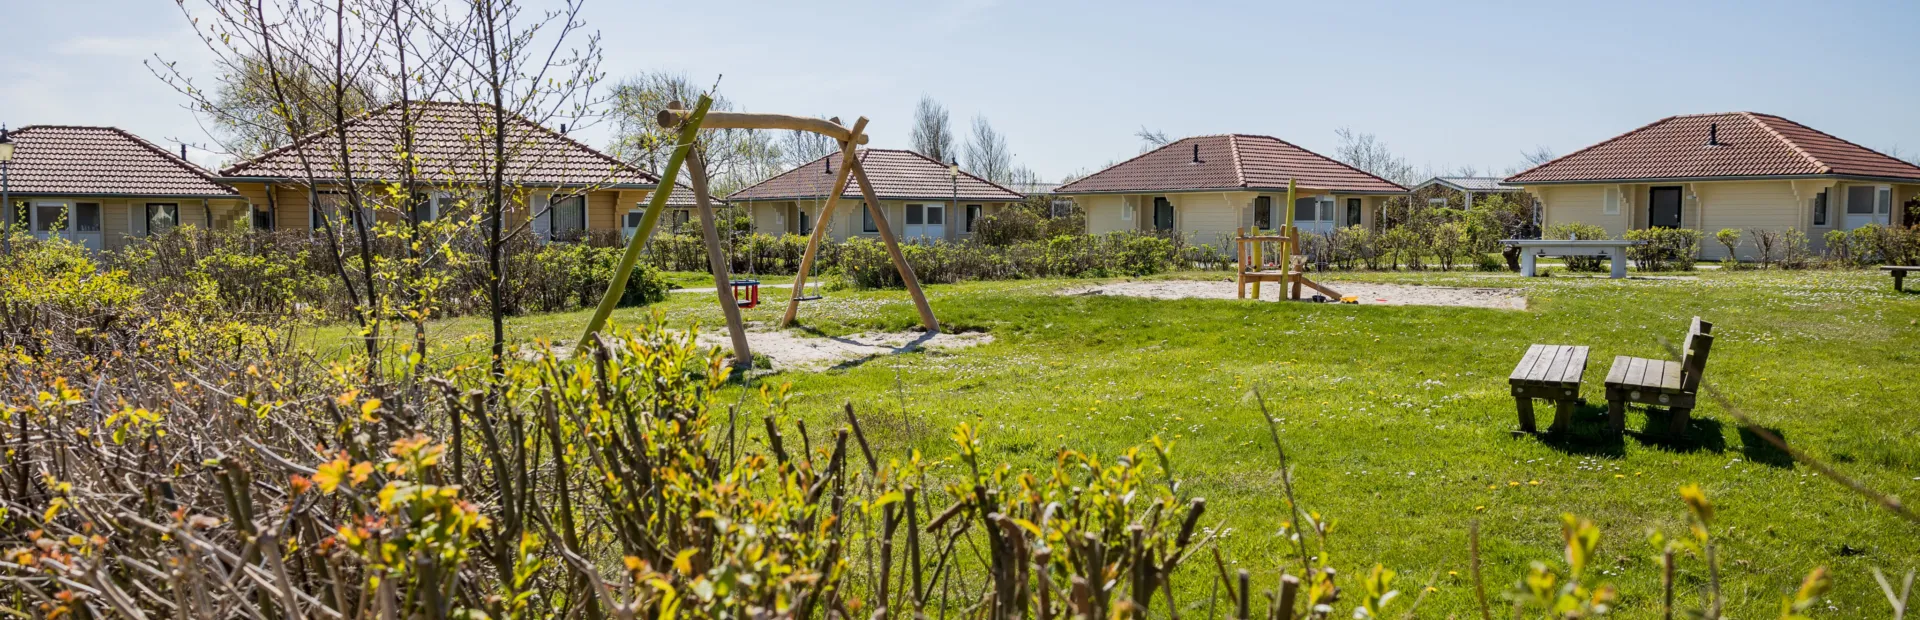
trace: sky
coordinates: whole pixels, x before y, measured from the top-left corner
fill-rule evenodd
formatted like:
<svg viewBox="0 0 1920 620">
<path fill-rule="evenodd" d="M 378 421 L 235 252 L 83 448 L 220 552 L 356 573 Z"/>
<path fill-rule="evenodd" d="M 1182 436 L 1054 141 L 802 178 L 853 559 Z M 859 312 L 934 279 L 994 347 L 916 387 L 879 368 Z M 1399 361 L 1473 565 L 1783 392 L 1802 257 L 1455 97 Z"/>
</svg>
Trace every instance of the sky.
<svg viewBox="0 0 1920 620">
<path fill-rule="evenodd" d="M 1410 164 L 1445 172 L 1467 166 L 1498 175 L 1521 163 L 1521 152 L 1544 146 L 1561 155 L 1671 115 L 1744 110 L 1776 114 L 1876 149 L 1920 153 L 1920 1 L 1561 2 L 1557 1 L 1378 2 L 1355 0 L 1287 2 L 972 0 L 758 2 L 586 0 L 582 17 L 604 38 L 603 69 L 610 80 L 649 71 L 683 72 L 702 85 L 720 79 L 720 91 L 748 111 L 869 118 L 874 147 L 906 148 L 915 102 L 925 94 L 949 107 L 957 133 L 980 116 L 1006 136 L 1016 161 L 1048 179 L 1088 172 L 1139 153 L 1142 127 L 1174 137 L 1231 132 L 1272 135 L 1326 155 L 1334 152 L 1339 127 L 1375 135 Z M 178 6 L 171 0 L 0 0 L 0 22 L 16 35 L 0 59 L 0 123 L 116 125 L 171 148 L 211 141 L 185 100 L 143 65 L 162 58 L 210 81 L 213 68 Z M 575 135 L 597 146 L 606 144 L 605 123 Z M 195 149 L 194 161 L 214 167 L 223 156 Z"/>
</svg>

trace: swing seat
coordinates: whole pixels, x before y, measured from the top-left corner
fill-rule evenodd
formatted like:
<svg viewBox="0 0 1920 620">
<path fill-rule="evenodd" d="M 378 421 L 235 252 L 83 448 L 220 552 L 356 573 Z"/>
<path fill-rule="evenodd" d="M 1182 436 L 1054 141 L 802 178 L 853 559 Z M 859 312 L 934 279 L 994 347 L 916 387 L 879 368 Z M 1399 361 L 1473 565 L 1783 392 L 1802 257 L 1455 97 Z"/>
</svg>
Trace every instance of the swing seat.
<svg viewBox="0 0 1920 620">
<path fill-rule="evenodd" d="M 805 295 L 794 298 L 795 301 L 813 301 L 822 299 L 825 297 L 815 294 L 817 295 Z"/>
<path fill-rule="evenodd" d="M 735 280 L 731 283 L 737 307 L 745 309 L 751 309 L 759 306 L 759 282 L 755 280 Z"/>
</svg>

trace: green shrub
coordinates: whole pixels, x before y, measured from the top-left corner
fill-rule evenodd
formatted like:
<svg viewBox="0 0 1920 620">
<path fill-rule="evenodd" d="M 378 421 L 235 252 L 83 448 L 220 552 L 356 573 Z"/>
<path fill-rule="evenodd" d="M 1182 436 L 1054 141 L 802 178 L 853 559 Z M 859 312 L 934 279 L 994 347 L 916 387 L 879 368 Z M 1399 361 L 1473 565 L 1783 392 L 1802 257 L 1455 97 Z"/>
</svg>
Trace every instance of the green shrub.
<svg viewBox="0 0 1920 620">
<path fill-rule="evenodd" d="M 1579 222 L 1570 222 L 1548 226 L 1542 235 L 1543 239 L 1589 240 L 1609 239 L 1610 235 L 1600 226 Z M 1599 256 L 1569 256 L 1564 259 L 1565 264 L 1569 270 L 1595 272 L 1603 270 L 1604 260 Z"/>
<path fill-rule="evenodd" d="M 1638 266 L 1639 271 L 1657 272 L 1662 271 L 1690 271 L 1694 268 L 1703 234 L 1697 230 L 1678 228 L 1655 227 L 1627 231 L 1623 237 L 1627 240 L 1644 242 L 1627 248 L 1627 254 Z"/>
<path fill-rule="evenodd" d="M 1715 233 L 1714 238 L 1727 250 L 1727 256 L 1725 263 L 1730 266 L 1738 266 L 1737 251 L 1741 241 L 1741 231 L 1734 228 L 1723 228 Z"/>
</svg>

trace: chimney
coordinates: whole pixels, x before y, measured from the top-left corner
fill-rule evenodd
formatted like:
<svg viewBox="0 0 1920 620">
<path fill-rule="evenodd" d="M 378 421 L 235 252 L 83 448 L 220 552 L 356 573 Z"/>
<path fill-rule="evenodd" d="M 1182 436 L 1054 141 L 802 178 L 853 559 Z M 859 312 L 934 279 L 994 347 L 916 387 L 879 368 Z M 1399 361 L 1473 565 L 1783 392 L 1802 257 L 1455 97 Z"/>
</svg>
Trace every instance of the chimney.
<svg viewBox="0 0 1920 620">
<path fill-rule="evenodd" d="M 829 175 L 834 174 L 831 165 L 831 154 L 830 154 L 823 159 L 824 165 L 824 173 Z"/>
<path fill-rule="evenodd" d="M 187 146 L 184 142 L 180 146 L 180 157 L 183 159 L 187 159 Z"/>
<path fill-rule="evenodd" d="M 1709 130 L 1709 138 L 1707 142 L 1707 146 L 1721 146 L 1717 138 L 1717 123 L 1711 123 Z"/>
<path fill-rule="evenodd" d="M 567 124 L 563 123 L 559 125 L 559 131 L 562 135 L 566 135 L 568 132 L 568 128 Z"/>
<path fill-rule="evenodd" d="M 1196 164 L 1201 163 L 1199 152 L 1199 146 L 1197 142 L 1192 145 L 1192 163 Z"/>
</svg>

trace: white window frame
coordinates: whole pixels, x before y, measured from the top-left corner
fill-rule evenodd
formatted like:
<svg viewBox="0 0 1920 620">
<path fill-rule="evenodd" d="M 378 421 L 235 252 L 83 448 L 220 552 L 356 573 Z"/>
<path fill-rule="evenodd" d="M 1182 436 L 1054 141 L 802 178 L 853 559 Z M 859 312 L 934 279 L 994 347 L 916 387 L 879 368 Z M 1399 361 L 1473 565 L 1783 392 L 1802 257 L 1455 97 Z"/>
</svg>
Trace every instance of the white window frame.
<svg viewBox="0 0 1920 620">
<path fill-rule="evenodd" d="M 861 229 L 861 234 L 878 234 L 878 222 L 872 217 L 872 211 L 863 203 L 859 210 L 862 218 Z"/>
<path fill-rule="evenodd" d="M 1129 200 L 1131 196 L 1123 196 L 1120 215 L 1120 221 L 1130 221 L 1134 220 L 1135 201 Z"/>
<path fill-rule="evenodd" d="M 1622 193 L 1619 187 L 1607 187 L 1603 189 L 1603 215 L 1618 215 L 1621 213 L 1622 199 Z"/>
<path fill-rule="evenodd" d="M 36 234 L 51 233 L 64 234 L 74 232 L 76 209 L 73 202 L 64 200 L 29 200 L 29 207 L 29 232 Z M 59 207 L 65 218 L 65 227 L 59 230 L 42 230 L 41 226 L 40 207 Z"/>
<path fill-rule="evenodd" d="M 151 237 L 154 233 L 151 226 L 151 209 L 156 206 L 169 205 L 173 207 L 174 220 L 173 229 L 178 229 L 182 224 L 183 217 L 181 202 L 174 202 L 139 202 L 137 209 L 129 209 L 133 217 L 138 218 L 139 222 L 138 229 L 142 236 Z"/>
<path fill-rule="evenodd" d="M 963 224 L 964 232 L 970 234 L 976 231 L 978 220 L 984 216 L 984 205 L 980 204 L 968 204 L 963 207 Z"/>
<path fill-rule="evenodd" d="M 550 241 L 553 237 L 555 221 L 559 206 L 564 202 L 578 200 L 580 208 L 580 224 L 579 231 L 583 235 L 590 230 L 589 219 L 589 208 L 586 194 L 568 196 L 549 196 L 546 207 L 547 213 L 547 237 Z"/>
<path fill-rule="evenodd" d="M 351 215 L 350 208 L 350 201 L 347 197 L 347 192 L 343 190 L 316 190 L 313 194 L 313 199 L 309 205 L 309 222 L 310 232 L 323 232 L 323 228 L 319 226 L 320 208 L 325 196 L 340 196 L 340 202 L 334 204 L 336 214 L 344 216 Z M 362 207 L 359 214 L 367 223 L 370 231 L 375 221 L 372 207 Z M 343 219 L 339 221 L 350 225 L 353 220 Z"/>
</svg>

